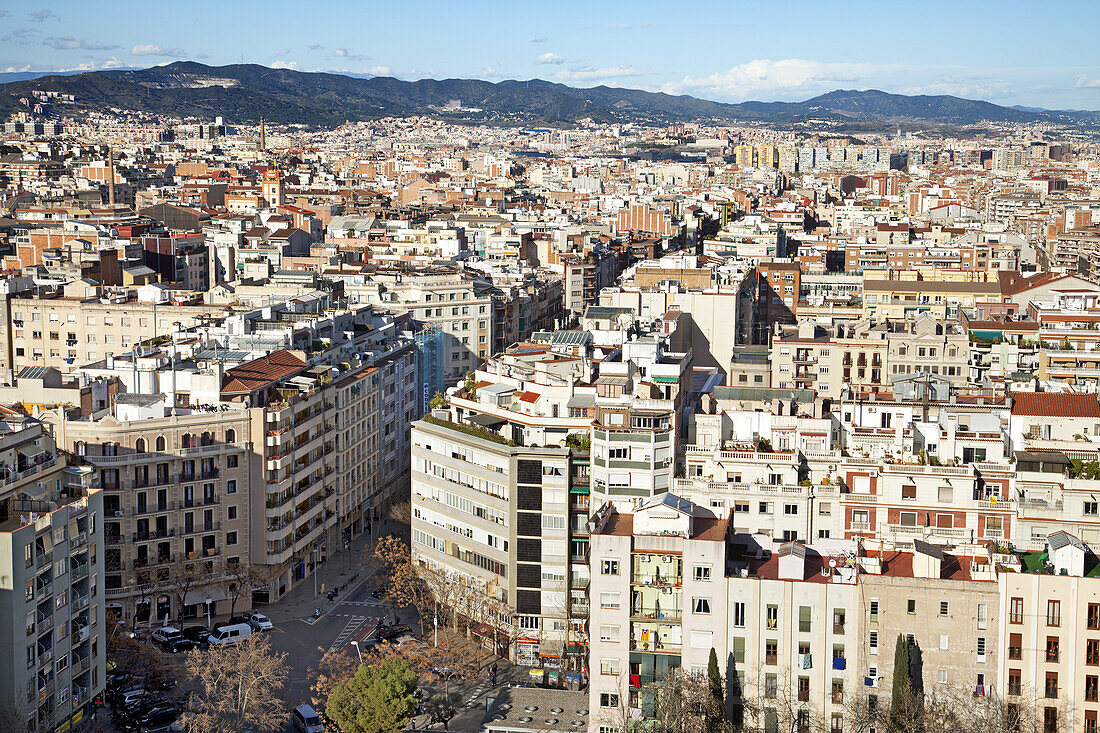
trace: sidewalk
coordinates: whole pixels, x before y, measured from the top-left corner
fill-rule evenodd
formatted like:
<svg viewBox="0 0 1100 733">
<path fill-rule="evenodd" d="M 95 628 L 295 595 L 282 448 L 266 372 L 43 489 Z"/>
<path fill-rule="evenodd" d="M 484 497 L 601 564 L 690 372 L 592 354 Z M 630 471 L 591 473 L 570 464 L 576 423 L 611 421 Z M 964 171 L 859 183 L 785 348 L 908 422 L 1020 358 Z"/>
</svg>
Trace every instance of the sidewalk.
<svg viewBox="0 0 1100 733">
<path fill-rule="evenodd" d="M 372 540 L 372 535 L 365 532 L 350 542 L 350 549 L 346 551 L 342 548 L 330 556 L 315 570 L 316 580 L 309 574 L 276 602 L 258 608 L 276 624 L 296 619 L 304 619 L 312 617 L 316 608 L 320 608 L 323 613 L 327 612 L 354 587 L 365 582 L 369 582 L 379 568 L 364 563 L 363 553 Z M 387 520 L 374 529 L 373 539 L 384 536 L 392 530 Z M 327 600 L 325 593 L 331 589 L 347 585 L 332 603 Z M 354 581 L 350 580 L 355 575 L 359 576 Z M 317 591 L 314 596 L 315 582 Z M 241 612 L 248 609 L 237 609 Z"/>
</svg>

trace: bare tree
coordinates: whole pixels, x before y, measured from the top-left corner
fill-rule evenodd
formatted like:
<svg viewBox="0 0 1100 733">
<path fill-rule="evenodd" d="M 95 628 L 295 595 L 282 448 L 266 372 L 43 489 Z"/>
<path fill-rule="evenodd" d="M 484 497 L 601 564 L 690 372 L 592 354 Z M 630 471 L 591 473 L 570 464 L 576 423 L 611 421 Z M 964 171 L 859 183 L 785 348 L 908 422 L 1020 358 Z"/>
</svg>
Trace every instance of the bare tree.
<svg viewBox="0 0 1100 733">
<path fill-rule="evenodd" d="M 153 618 L 152 607 L 152 595 L 157 588 L 158 582 L 153 573 L 144 568 L 134 571 L 132 583 L 135 593 L 132 598 L 132 630 L 136 632 L 138 610 L 143 601 L 149 605 L 149 615 L 147 622 L 151 627 Z"/>
<path fill-rule="evenodd" d="M 311 700 L 316 709 L 322 709 L 327 700 L 337 686 L 346 683 L 354 674 L 361 663 L 357 657 L 346 650 L 329 653 L 323 648 L 318 648 L 322 655 L 317 669 L 309 671 L 308 676 L 314 679 L 311 689 Z"/>
<path fill-rule="evenodd" d="M 259 732 L 281 728 L 287 715 L 280 695 L 289 674 L 284 654 L 273 654 L 266 634 L 252 634 L 235 645 L 213 645 L 207 650 L 192 650 L 186 656 L 186 669 L 199 688 L 193 699 L 193 710 L 196 714 L 189 729 L 198 733 L 212 733 L 229 730 L 242 730 L 250 726 Z"/>
<path fill-rule="evenodd" d="M 164 585 L 175 597 L 178 603 L 177 609 L 178 617 L 182 619 L 183 611 L 190 592 L 204 585 L 210 576 L 198 562 L 176 564 L 172 567 Z"/>
<path fill-rule="evenodd" d="M 246 595 L 251 605 L 251 595 L 253 587 L 264 584 L 268 580 L 267 573 L 257 566 L 237 562 L 239 563 L 226 564 L 222 577 L 221 584 L 227 599 L 231 602 L 230 611 L 231 616 L 235 614 L 236 606 L 242 595 Z"/>
<path fill-rule="evenodd" d="M 146 682 L 155 687 L 166 686 L 174 677 L 167 660 L 161 651 L 148 642 L 136 639 L 126 628 L 115 612 L 108 611 L 105 621 L 105 638 L 107 658 L 115 665 L 115 671 L 132 679 Z"/>
</svg>

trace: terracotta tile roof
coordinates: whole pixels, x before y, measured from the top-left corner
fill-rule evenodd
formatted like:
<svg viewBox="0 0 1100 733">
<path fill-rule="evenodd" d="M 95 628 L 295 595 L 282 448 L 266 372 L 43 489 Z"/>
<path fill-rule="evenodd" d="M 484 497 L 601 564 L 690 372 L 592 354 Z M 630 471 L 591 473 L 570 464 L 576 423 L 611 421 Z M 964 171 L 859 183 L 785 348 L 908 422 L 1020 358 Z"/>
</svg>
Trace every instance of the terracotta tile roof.
<svg viewBox="0 0 1100 733">
<path fill-rule="evenodd" d="M 1012 414 L 1017 415 L 1056 417 L 1100 418 L 1100 402 L 1095 394 L 1078 394 L 1035 392 L 1014 392 L 1010 395 L 1013 399 Z"/>
<path fill-rule="evenodd" d="M 309 365 L 290 351 L 280 350 L 260 358 L 233 368 L 225 373 L 221 390 L 221 394 L 238 394 L 252 391 L 280 379 L 291 376 Z"/>
<path fill-rule="evenodd" d="M 519 395 L 520 401 L 528 403 L 533 403 L 537 401 L 541 396 L 539 393 L 531 391 L 525 391 Z"/>
</svg>

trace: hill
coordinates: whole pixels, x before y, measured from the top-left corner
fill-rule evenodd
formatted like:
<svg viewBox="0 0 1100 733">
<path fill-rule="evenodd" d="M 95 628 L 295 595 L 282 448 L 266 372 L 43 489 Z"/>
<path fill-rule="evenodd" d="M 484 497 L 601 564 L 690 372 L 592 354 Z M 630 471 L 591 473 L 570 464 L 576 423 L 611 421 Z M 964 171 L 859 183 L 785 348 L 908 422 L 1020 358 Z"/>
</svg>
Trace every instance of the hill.
<svg viewBox="0 0 1100 733">
<path fill-rule="evenodd" d="M 177 116 L 210 118 L 219 114 L 237 122 L 254 122 L 263 117 L 273 122 L 329 126 L 352 120 L 426 114 L 473 122 L 528 124 L 569 124 L 585 118 L 599 122 L 756 121 L 770 123 L 791 123 L 809 119 L 826 119 L 838 122 L 969 124 L 985 121 L 1000 122 L 1058 121 L 1085 124 L 1100 123 L 1100 113 L 1039 111 L 947 96 L 907 96 L 876 91 L 834 91 L 803 102 L 753 102 L 726 104 L 691 97 L 611 87 L 577 88 L 541 80 L 491 82 L 469 79 L 404 81 L 390 77 L 363 78 L 333 73 L 303 72 L 247 64 L 213 67 L 193 62 L 181 62 L 139 70 L 110 70 L 67 75 L 55 75 L 0 84 L 0 114 L 6 116 L 22 108 L 18 100 L 37 88 L 73 94 L 80 109 L 114 108 Z"/>
</svg>

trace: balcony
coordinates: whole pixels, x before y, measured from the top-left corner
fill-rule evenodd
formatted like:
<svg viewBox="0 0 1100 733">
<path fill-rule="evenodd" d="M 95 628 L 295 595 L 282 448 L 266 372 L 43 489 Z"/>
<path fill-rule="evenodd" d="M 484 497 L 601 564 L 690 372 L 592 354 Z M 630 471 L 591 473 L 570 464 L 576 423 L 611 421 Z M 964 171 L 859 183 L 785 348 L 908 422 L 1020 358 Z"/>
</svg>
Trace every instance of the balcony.
<svg viewBox="0 0 1100 733">
<path fill-rule="evenodd" d="M 637 639 L 631 638 L 630 643 L 630 649 L 636 651 L 642 651 L 656 653 L 680 654 L 682 649 L 682 643 L 674 643 L 657 640 L 649 641 L 642 641 Z"/>
<path fill-rule="evenodd" d="M 636 574 L 632 576 L 632 584 L 636 585 L 660 587 L 678 587 L 682 586 L 683 576 L 681 575 L 637 574 Z"/>
<path fill-rule="evenodd" d="M 631 609 L 631 615 L 632 619 L 641 620 L 654 620 L 658 619 L 679 621 L 682 617 L 682 609 L 670 608 L 667 609 L 654 607 L 636 607 Z"/>
</svg>

